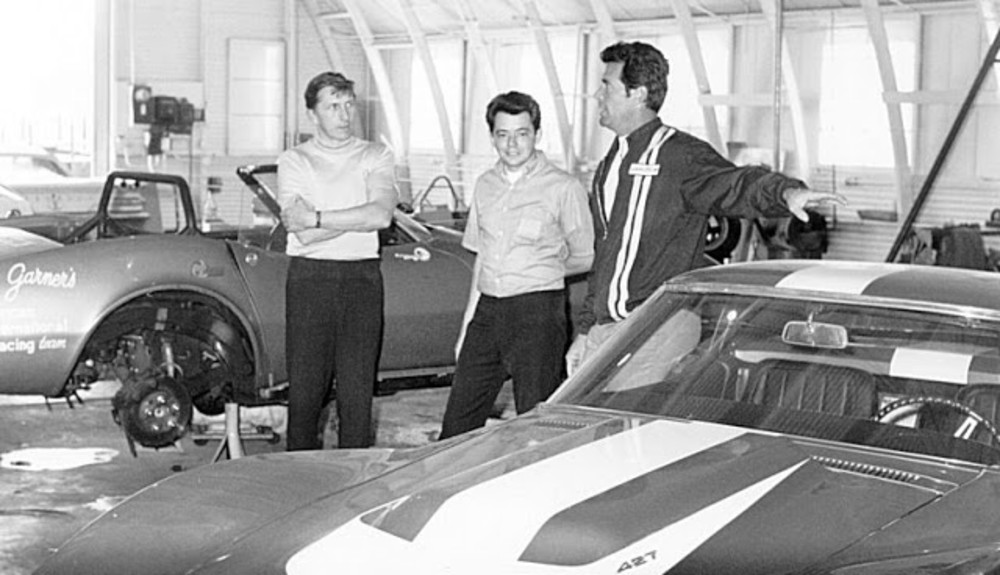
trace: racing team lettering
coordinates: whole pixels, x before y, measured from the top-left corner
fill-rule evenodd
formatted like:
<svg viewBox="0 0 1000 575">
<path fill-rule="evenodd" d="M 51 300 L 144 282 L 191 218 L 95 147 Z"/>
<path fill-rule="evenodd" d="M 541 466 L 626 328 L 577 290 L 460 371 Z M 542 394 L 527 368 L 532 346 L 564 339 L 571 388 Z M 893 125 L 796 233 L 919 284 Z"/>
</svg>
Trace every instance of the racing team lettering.
<svg viewBox="0 0 1000 575">
<path fill-rule="evenodd" d="M 28 355 L 32 355 L 37 351 L 66 349 L 68 341 L 64 338 L 50 338 L 43 336 L 37 340 L 16 338 L 8 340 L 0 340 L 0 354 L 9 353 L 24 353 Z"/>
<path fill-rule="evenodd" d="M 39 268 L 29 270 L 22 261 L 11 266 L 7 274 L 7 282 L 10 287 L 5 291 L 4 296 L 5 301 L 11 302 L 15 300 L 24 286 L 34 286 L 58 289 L 73 289 L 76 285 L 76 274 L 74 269 L 55 271 L 45 271 Z"/>
</svg>

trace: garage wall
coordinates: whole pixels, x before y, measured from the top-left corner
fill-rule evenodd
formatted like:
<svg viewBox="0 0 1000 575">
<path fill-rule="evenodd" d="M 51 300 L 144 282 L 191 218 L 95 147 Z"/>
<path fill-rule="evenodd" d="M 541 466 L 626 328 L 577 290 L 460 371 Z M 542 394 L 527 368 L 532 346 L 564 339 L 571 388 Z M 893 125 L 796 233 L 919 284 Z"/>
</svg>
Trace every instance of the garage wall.
<svg viewBox="0 0 1000 575">
<path fill-rule="evenodd" d="M 897 188 L 893 168 L 876 169 L 846 165 L 818 166 L 817 157 L 821 85 L 816 62 L 821 62 L 822 30 L 829 22 L 792 22 L 784 34 L 790 46 L 803 101 L 813 171 L 805 178 L 814 188 L 839 192 L 848 198 L 850 207 L 826 214 L 834 225 L 828 258 L 882 261 L 886 256 L 907 213 L 896 212 L 897 222 L 861 218 L 858 211 L 871 210 L 889 213 L 897 209 Z M 913 176 L 909 186 L 915 197 L 930 170 L 982 60 L 988 39 L 984 38 L 978 15 L 970 7 L 954 12 L 928 14 L 920 17 L 921 35 L 917 94 L 920 105 L 904 104 L 902 113 L 914 115 L 916 140 L 908 142 Z M 994 78 L 989 78 L 976 104 L 916 224 L 924 228 L 969 223 L 983 225 L 991 210 L 1000 206 L 1000 166 L 990 154 L 1000 145 L 1000 103 Z M 735 42 L 734 91 L 747 96 L 769 93 L 773 70 L 770 29 L 764 25 L 737 26 Z M 750 142 L 765 148 L 772 146 L 773 111 L 767 107 L 734 108 L 731 139 Z M 786 107 L 782 119 L 782 148 L 795 152 L 790 115 Z M 1000 247 L 1000 239 L 991 236 L 983 238 L 987 247 Z"/>
<path fill-rule="evenodd" d="M 214 154 L 223 154 L 226 147 L 226 124 L 228 87 L 226 83 L 229 39 L 284 40 L 284 2 L 277 0 L 212 0 L 202 2 L 201 20 L 204 32 L 202 41 L 204 46 L 204 79 L 206 100 L 205 107 L 206 119 L 203 135 L 203 149 Z"/>
<path fill-rule="evenodd" d="M 127 80 L 133 77 L 142 83 L 154 80 L 181 81 L 200 81 L 202 77 L 202 0 L 132 0 L 112 3 L 115 7 L 116 65 L 119 80 Z"/>
<path fill-rule="evenodd" d="M 343 62 L 331 63 L 312 23 L 294 0 L 137 0 L 115 3 L 119 48 L 117 66 L 119 84 L 127 87 L 132 80 L 151 84 L 156 92 L 200 95 L 207 120 L 197 128 L 194 159 L 186 157 L 182 150 L 168 156 L 159 170 L 191 175 L 192 188 L 199 192 L 208 176 L 223 177 L 225 188 L 241 187 L 233 172 L 238 164 L 272 162 L 274 157 L 230 157 L 226 155 L 227 45 L 232 38 L 288 41 L 297 69 L 286 74 L 295 84 L 287 93 L 296 95 L 289 139 L 305 137 L 313 132 L 300 96 L 310 78 L 322 70 L 337 68 L 356 80 L 360 107 L 358 132 L 377 141 L 388 136 L 379 94 L 369 72 L 364 52 L 353 34 L 344 34 L 336 43 Z M 985 43 L 975 12 L 969 8 L 950 13 L 933 13 L 922 17 L 922 66 L 919 72 L 923 98 L 940 99 L 951 93 L 952 103 L 921 104 L 916 117 L 918 141 L 910 142 L 914 173 L 912 188 L 915 193 L 938 151 L 962 98 L 978 66 Z M 958 143 L 919 224 L 928 226 L 984 221 L 992 209 L 1000 206 L 1000 165 L 987 152 L 1000 146 L 1000 107 L 992 78 L 980 100 L 990 105 L 976 112 Z M 893 170 L 862 169 L 850 166 L 818 166 L 805 178 L 815 187 L 845 193 L 852 206 L 837 213 L 829 257 L 878 261 L 884 258 L 900 223 L 860 219 L 858 209 L 892 210 L 897 202 Z M 734 25 L 732 92 L 751 98 L 769 93 L 773 69 L 770 29 L 761 22 L 741 22 Z M 812 164 L 816 165 L 820 79 L 818 73 L 821 22 L 790 25 L 787 34 L 803 98 Z M 763 148 L 772 146 L 772 109 L 765 102 L 755 107 L 718 108 L 719 114 L 730 114 L 731 131 L 723 137 Z M 422 152 L 409 158 L 405 176 L 419 193 L 443 169 L 443 154 Z M 494 160 L 488 148 L 461 158 L 462 188 L 467 189 L 476 175 Z M 412 63 L 409 55 L 399 52 L 386 59 L 392 74 L 405 74 Z M 791 118 L 786 109 L 782 119 L 781 146 L 795 154 Z M 602 130 L 600 138 L 588 140 L 584 167 L 605 150 Z M 408 102 L 409 77 L 392 83 L 398 102 Z M 297 10 L 296 30 L 286 30 L 286 10 Z M 470 121 L 470 129 L 481 130 L 478 112 Z M 406 126 L 408 106 L 399 106 Z"/>
<path fill-rule="evenodd" d="M 242 217 L 244 198 L 239 192 L 243 187 L 234 170 L 240 165 L 274 162 L 275 156 L 227 156 L 228 49 L 232 39 L 292 42 L 296 34 L 286 30 L 286 10 L 297 8 L 294 0 L 133 0 L 115 3 L 115 30 L 119 39 L 116 64 L 118 91 L 118 168 L 144 170 L 150 168 L 145 151 L 146 125 L 131 125 L 131 84 L 136 83 L 152 86 L 154 94 L 188 98 L 195 106 L 204 109 L 205 123 L 196 123 L 191 138 L 176 135 L 171 137 L 165 155 L 150 167 L 157 171 L 178 174 L 187 178 L 199 204 L 209 176 L 222 178 L 223 192 L 217 199 L 222 217 Z M 294 93 L 301 94 L 308 80 L 316 73 L 331 67 L 311 23 L 299 14 L 297 29 L 298 69 L 285 75 L 297 84 Z M 341 48 L 349 63 L 348 75 L 358 79 L 359 96 L 370 91 L 363 52 L 348 45 Z M 298 107 L 297 126 L 289 126 L 290 131 L 310 132 L 312 127 L 305 116 L 303 103 L 300 97 L 295 103 Z"/>
<path fill-rule="evenodd" d="M 911 186 L 914 197 L 919 192 L 939 152 L 959 110 L 959 103 L 965 96 L 981 63 L 987 42 L 976 12 L 970 11 L 925 15 L 922 20 L 920 87 L 924 103 L 917 107 L 916 126 L 917 140 L 909 143 L 914 175 Z M 1000 206 L 1000 180 L 997 173 L 999 164 L 989 154 L 997 149 L 999 131 L 996 80 L 989 77 L 977 100 L 977 105 L 959 136 L 916 222 L 917 227 L 938 227 L 961 224 L 976 224 L 984 228 L 990 212 Z M 886 257 L 906 214 L 898 213 L 898 222 L 890 223 L 861 219 L 855 210 L 864 208 L 890 210 L 895 206 L 896 189 L 893 174 L 887 170 L 876 172 L 840 167 L 834 178 L 827 167 L 823 185 L 847 195 L 853 208 L 842 212 L 840 227 L 832 237 L 830 257 L 881 261 Z M 986 236 L 983 241 L 987 248 L 1000 249 L 1000 237 Z"/>
</svg>

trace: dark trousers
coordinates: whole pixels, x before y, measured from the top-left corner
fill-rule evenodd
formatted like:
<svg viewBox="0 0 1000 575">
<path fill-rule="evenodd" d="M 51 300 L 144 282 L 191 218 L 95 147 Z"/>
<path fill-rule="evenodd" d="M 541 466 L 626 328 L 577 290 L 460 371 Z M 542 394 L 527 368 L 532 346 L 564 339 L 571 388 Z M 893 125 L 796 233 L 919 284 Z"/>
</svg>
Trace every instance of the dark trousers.
<svg viewBox="0 0 1000 575">
<path fill-rule="evenodd" d="M 331 386 L 335 384 L 339 447 L 369 447 L 373 440 L 371 409 L 382 337 L 384 293 L 380 262 L 376 260 L 352 261 L 334 261 L 292 257 L 286 284 L 286 359 L 290 384 L 287 441 L 287 450 L 322 449 L 320 413 L 328 400 Z"/>
<path fill-rule="evenodd" d="M 519 414 L 529 410 L 550 395 L 562 381 L 567 330 L 566 290 L 529 293 L 506 298 L 481 296 L 463 342 L 446 407 L 440 439 L 444 439 L 483 426 L 506 379 L 512 377 L 516 410 Z"/>
</svg>

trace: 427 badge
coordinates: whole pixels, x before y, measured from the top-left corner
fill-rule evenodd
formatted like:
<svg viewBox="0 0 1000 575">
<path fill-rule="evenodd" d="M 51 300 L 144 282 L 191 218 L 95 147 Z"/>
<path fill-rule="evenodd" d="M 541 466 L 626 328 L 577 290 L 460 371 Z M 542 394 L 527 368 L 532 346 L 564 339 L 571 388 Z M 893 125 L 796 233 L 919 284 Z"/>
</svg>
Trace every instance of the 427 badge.
<svg viewBox="0 0 1000 575">
<path fill-rule="evenodd" d="M 650 551 L 623 562 L 620 566 L 617 572 L 622 573 L 645 565 L 655 561 L 656 557 L 656 550 Z"/>
</svg>

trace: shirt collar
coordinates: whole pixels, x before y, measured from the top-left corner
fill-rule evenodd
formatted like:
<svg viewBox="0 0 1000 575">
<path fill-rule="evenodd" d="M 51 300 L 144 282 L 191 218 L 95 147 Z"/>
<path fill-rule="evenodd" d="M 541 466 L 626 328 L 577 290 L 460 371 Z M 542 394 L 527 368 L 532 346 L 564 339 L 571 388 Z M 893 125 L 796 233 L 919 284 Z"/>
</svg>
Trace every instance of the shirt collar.
<svg viewBox="0 0 1000 575">
<path fill-rule="evenodd" d="M 357 136 L 351 135 L 348 139 L 340 141 L 330 142 L 323 141 L 318 137 L 313 137 L 310 141 L 314 142 L 319 148 L 326 150 L 342 150 L 353 146 L 357 139 Z"/>
<path fill-rule="evenodd" d="M 521 176 L 518 181 L 524 180 L 533 176 L 541 170 L 547 163 L 547 159 L 544 153 L 540 150 L 536 150 L 532 158 L 527 161 L 521 169 Z M 509 181 L 506 167 L 502 161 L 498 160 L 495 166 L 498 175 L 506 181 Z"/>
<path fill-rule="evenodd" d="M 629 148 L 628 137 L 624 136 L 617 136 L 617 145 L 616 154 L 624 157 L 628 152 Z"/>
</svg>

